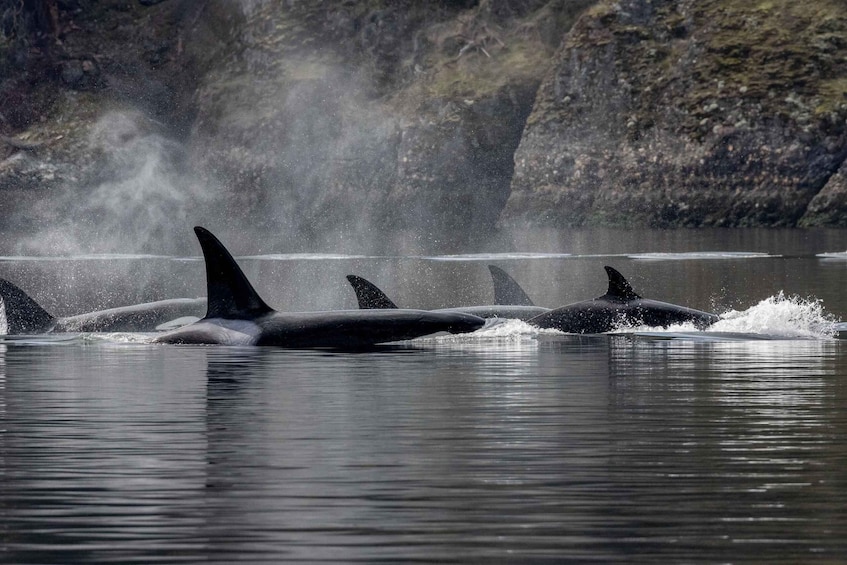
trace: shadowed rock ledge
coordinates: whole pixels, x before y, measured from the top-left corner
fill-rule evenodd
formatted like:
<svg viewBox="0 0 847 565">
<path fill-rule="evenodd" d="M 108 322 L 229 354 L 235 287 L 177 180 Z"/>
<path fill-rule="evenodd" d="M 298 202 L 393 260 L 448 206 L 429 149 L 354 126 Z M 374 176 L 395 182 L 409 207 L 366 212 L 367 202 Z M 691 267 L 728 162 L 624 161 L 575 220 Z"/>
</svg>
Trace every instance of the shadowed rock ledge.
<svg viewBox="0 0 847 565">
<path fill-rule="evenodd" d="M 511 195 L 502 216 L 503 223 L 534 222 L 557 226 L 605 225 L 670 227 L 683 226 L 741 226 L 846 225 L 844 183 L 833 178 L 847 155 L 847 59 L 847 15 L 841 3 L 819 0 L 799 4 L 787 1 L 740 3 L 727 0 L 685 1 L 641 1 L 601 2 L 587 11 L 568 34 L 540 90 L 516 155 Z"/>
</svg>

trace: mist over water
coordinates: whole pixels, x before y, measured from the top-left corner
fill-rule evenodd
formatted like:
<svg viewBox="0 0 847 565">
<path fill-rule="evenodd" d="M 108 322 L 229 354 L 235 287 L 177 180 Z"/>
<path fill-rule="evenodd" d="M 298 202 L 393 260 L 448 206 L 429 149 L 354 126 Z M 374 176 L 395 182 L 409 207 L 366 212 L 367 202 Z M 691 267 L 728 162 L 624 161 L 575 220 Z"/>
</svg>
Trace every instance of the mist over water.
<svg viewBox="0 0 847 565">
<path fill-rule="evenodd" d="M 412 12 L 393 6 L 353 8 L 347 2 L 316 13 L 304 3 L 246 2 L 211 2 L 182 24 L 208 26 L 210 38 L 181 36 L 179 49 L 210 47 L 203 67 L 189 82 L 185 115 L 174 116 L 175 108 L 154 108 L 144 97 L 145 86 L 113 103 L 90 130 L 80 161 L 91 162 L 91 168 L 42 199 L 33 214 L 38 233 L 15 242 L 15 254 L 74 255 L 85 253 L 187 254 L 195 248 L 190 226 L 205 225 L 229 244 L 254 254 L 302 252 L 405 255 L 475 251 L 487 245 L 506 197 L 511 171 L 511 155 L 531 104 L 530 94 L 507 92 L 508 104 L 490 92 L 470 97 L 403 90 L 421 71 L 413 61 L 429 53 L 420 44 L 434 41 Z M 434 23 L 463 13 L 475 3 L 436 3 L 431 10 Z M 513 122 L 514 139 L 505 139 L 501 122 Z M 332 23 L 309 21 L 317 13 Z M 463 27 L 450 24 L 439 33 Z"/>
<path fill-rule="evenodd" d="M 17 254 L 70 255 L 85 253 L 190 253 L 195 247 L 190 227 L 203 224 L 233 246 L 251 246 L 249 254 L 274 253 L 422 254 L 485 251 L 508 192 L 511 165 L 510 142 L 486 124 L 504 111 L 496 100 L 426 101 L 414 94 L 386 89 L 382 75 L 371 55 L 353 56 L 344 51 L 373 49 L 366 29 L 341 46 L 322 36 L 278 48 L 290 38 L 277 31 L 303 23 L 272 2 L 217 3 L 210 11 L 230 12 L 239 23 L 212 43 L 220 50 L 191 93 L 191 107 L 171 123 L 165 118 L 173 109 L 150 108 L 145 100 L 123 99 L 91 126 L 80 161 L 91 162 L 90 168 L 41 200 L 33 216 L 38 232 L 15 243 Z M 346 10 L 330 11 L 337 18 L 353 17 Z M 414 100 L 401 102 L 391 98 L 408 95 Z"/>
<path fill-rule="evenodd" d="M 40 230 L 33 236 L 18 240 L 16 248 L 17 253 L 49 256 L 88 255 L 96 253 L 170 252 L 185 249 L 192 219 L 196 219 L 196 212 L 211 196 L 208 185 L 201 184 L 186 173 L 184 166 L 184 145 L 180 142 L 167 136 L 165 127 L 134 111 L 112 111 L 104 114 L 90 130 L 85 151 L 100 156 L 96 170 L 88 171 L 80 187 L 66 187 L 40 201 L 38 211 Z"/>
<path fill-rule="evenodd" d="M 317 72 L 317 76 L 286 89 L 271 79 L 261 89 L 280 88 L 277 96 L 248 89 L 243 100 L 214 109 L 227 117 L 228 138 L 199 123 L 190 137 L 181 139 L 165 125 L 133 109 L 106 112 L 90 129 L 84 153 L 96 156 L 93 166 L 72 184 L 43 197 L 32 212 L 38 227 L 36 234 L 18 239 L 11 251 L 23 255 L 75 255 L 97 253 L 124 253 L 185 254 L 195 250 L 191 226 L 204 225 L 235 246 L 250 246 L 250 253 L 344 253 L 419 254 L 442 250 L 457 251 L 465 236 L 442 225 L 437 212 L 444 205 L 437 194 L 392 191 L 400 174 L 414 178 L 419 173 L 397 170 L 397 151 L 404 146 L 398 120 L 384 105 L 365 99 L 362 86 L 351 72 L 327 68 L 308 69 L 304 66 L 293 73 Z"/>
</svg>

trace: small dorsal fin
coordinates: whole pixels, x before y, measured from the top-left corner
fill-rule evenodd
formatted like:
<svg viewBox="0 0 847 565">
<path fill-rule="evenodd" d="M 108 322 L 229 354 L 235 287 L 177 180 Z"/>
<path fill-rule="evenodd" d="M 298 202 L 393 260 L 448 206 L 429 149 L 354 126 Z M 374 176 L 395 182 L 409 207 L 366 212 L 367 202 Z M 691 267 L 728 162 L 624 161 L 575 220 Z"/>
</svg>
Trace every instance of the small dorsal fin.
<svg viewBox="0 0 847 565">
<path fill-rule="evenodd" d="M 2 299 L 6 318 L 6 333 L 11 335 L 18 334 L 35 334 L 44 333 L 50 330 L 55 322 L 55 318 L 47 312 L 34 300 L 16 285 L 4 279 L 0 279 L 0 299 Z"/>
<path fill-rule="evenodd" d="M 251 319 L 274 311 L 260 297 L 226 248 L 213 234 L 204 228 L 197 226 L 194 230 L 202 249 L 205 261 L 206 269 L 208 303 L 206 318 L 243 319 Z"/>
<path fill-rule="evenodd" d="M 606 298 L 616 298 L 622 300 L 632 300 L 642 298 L 632 288 L 628 281 L 616 270 L 609 266 L 605 266 L 609 281 L 609 285 Z"/>
<path fill-rule="evenodd" d="M 533 302 L 518 283 L 508 274 L 503 270 L 493 265 L 488 265 L 489 270 L 493 281 L 495 305 L 511 305 L 534 306 Z"/>
<path fill-rule="evenodd" d="M 396 305 L 384 292 L 371 282 L 361 277 L 354 275 L 347 275 L 347 279 L 353 288 L 356 294 L 358 303 L 360 309 L 397 309 Z"/>
</svg>

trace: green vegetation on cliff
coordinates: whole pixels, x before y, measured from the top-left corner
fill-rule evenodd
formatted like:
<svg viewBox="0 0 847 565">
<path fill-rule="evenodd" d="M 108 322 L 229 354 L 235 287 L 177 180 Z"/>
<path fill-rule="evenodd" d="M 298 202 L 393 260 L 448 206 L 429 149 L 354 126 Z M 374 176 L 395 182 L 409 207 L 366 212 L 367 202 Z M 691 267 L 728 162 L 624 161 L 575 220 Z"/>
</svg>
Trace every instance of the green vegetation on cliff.
<svg viewBox="0 0 847 565">
<path fill-rule="evenodd" d="M 592 224 L 674 226 L 726 225 L 730 226 L 811 224 L 807 207 L 816 195 L 836 187 L 827 183 L 847 156 L 847 64 L 847 14 L 842 3 L 831 0 L 810 0 L 802 4 L 781 0 L 747 3 L 719 0 L 688 1 L 602 1 L 588 10 L 567 36 L 541 88 L 516 158 L 517 166 L 506 218 L 544 217 L 558 226 Z"/>
</svg>

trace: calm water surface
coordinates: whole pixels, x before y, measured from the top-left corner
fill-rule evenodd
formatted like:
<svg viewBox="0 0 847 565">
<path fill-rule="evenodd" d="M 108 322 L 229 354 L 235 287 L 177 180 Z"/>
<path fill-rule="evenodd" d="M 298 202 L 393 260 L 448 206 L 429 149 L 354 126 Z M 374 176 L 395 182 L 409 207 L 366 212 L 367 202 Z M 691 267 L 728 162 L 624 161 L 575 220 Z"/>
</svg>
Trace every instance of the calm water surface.
<svg viewBox="0 0 847 565">
<path fill-rule="evenodd" d="M 748 314 L 762 330 L 728 333 L 653 331 L 590 337 L 539 333 L 516 325 L 467 336 L 425 339 L 358 353 L 247 348 L 150 346 L 131 336 L 68 335 L 0 338 L 0 485 L 2 563 L 489 562 L 541 563 L 632 562 L 836 563 L 847 556 L 847 341 L 820 335 L 796 339 L 798 309 L 784 303 Z M 513 274 L 540 305 L 589 298 L 604 291 L 602 264 L 617 266 L 647 296 L 702 307 L 747 309 L 780 291 L 820 298 L 826 314 L 847 320 L 847 303 L 841 297 L 847 277 L 847 234 L 837 232 L 719 237 L 704 242 L 700 231 L 688 237 L 656 234 L 651 242 L 629 246 L 610 235 L 602 257 L 559 243 L 521 243 L 513 251 L 547 253 L 551 256 L 317 259 L 253 258 L 241 262 L 276 307 L 305 303 L 332 308 L 353 306 L 342 279 L 348 271 L 371 277 L 406 306 L 490 299 L 485 262 L 495 262 Z M 202 265 L 195 261 L 137 260 L 0 261 L 0 275 L 22 283 L 38 300 L 61 313 L 120 304 L 122 299 L 202 294 Z M 131 281 L 158 281 L 160 271 L 180 273 L 134 290 Z M 798 314 L 819 316 L 808 303 Z M 332 290 L 310 296 L 309 287 Z"/>
</svg>

